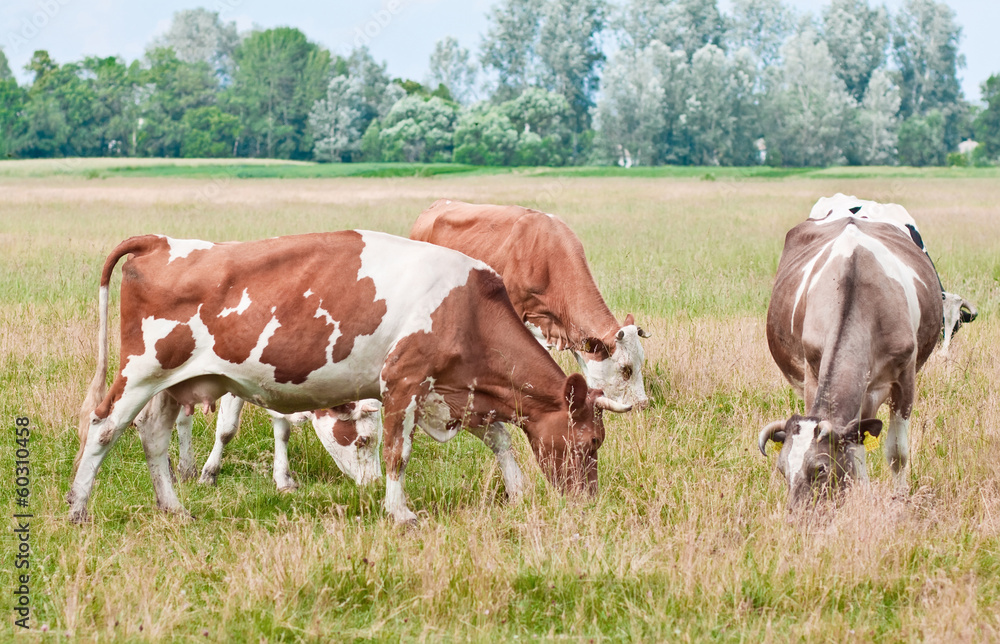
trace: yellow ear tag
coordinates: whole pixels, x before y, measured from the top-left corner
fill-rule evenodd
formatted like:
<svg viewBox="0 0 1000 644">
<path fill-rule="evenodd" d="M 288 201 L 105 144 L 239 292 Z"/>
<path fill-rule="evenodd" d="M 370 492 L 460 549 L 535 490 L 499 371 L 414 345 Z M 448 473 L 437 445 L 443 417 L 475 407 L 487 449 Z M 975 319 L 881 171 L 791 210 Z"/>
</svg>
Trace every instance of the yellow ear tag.
<svg viewBox="0 0 1000 644">
<path fill-rule="evenodd" d="M 878 437 L 871 435 L 867 430 L 864 434 L 864 438 L 863 443 L 867 452 L 873 452 L 879 449 L 879 441 Z"/>
<path fill-rule="evenodd" d="M 776 441 L 772 441 L 774 448 L 775 453 L 779 453 L 781 450 L 783 446 L 783 442 Z"/>
</svg>

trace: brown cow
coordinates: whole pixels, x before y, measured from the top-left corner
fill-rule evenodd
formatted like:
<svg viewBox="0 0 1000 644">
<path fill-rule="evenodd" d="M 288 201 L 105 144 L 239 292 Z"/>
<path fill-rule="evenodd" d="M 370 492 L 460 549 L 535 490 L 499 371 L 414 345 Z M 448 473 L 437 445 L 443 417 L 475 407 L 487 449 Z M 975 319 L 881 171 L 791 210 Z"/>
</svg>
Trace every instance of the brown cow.
<svg viewBox="0 0 1000 644">
<path fill-rule="evenodd" d="M 503 421 L 521 426 L 547 478 L 559 487 L 597 492 L 597 452 L 604 438 L 602 410 L 625 411 L 629 409 L 588 388 L 581 374 L 566 375 L 519 321 L 498 275 L 485 264 L 448 249 L 369 231 L 342 231 L 221 244 L 151 235 L 130 238 L 115 248 L 105 262 L 100 283 L 99 353 L 96 372 L 81 411 L 79 464 L 69 495 L 71 521 L 82 522 L 96 473 L 113 443 L 151 399 L 150 418 L 141 435 L 159 506 L 167 511 L 183 512 L 172 486 L 166 450 L 179 409 L 212 403 L 226 392 L 284 414 L 326 408 L 365 398 L 381 398 L 385 414 L 383 458 L 386 466 L 386 511 L 399 522 L 416 520 L 406 501 L 402 483 L 416 425 L 439 441 L 448 440 L 464 427 L 484 440 L 498 456 L 510 496 L 521 493 L 521 473 L 513 457 Z M 108 296 L 111 275 L 118 260 L 131 253 L 121 270 L 121 365 L 110 390 L 106 392 Z"/>
<path fill-rule="evenodd" d="M 781 371 L 805 401 L 807 415 L 769 424 L 758 436 L 762 454 L 769 439 L 782 443 L 777 464 L 789 483 L 789 507 L 843 486 L 849 480 L 867 480 L 863 435 L 879 436 L 883 424 L 873 416 L 886 399 L 890 401 L 890 422 L 883 443 L 898 489 L 906 489 L 905 468 L 909 459 L 908 424 L 914 400 L 916 374 L 932 352 L 942 331 L 942 296 L 936 271 L 921 247 L 915 244 L 903 222 L 885 217 L 867 201 L 843 213 L 834 208 L 816 214 L 787 233 L 767 316 L 767 336 L 770 350 Z"/>
<path fill-rule="evenodd" d="M 635 324 L 630 313 L 621 324 L 611 313 L 599 291 L 588 266 L 581 242 L 568 226 L 556 216 L 517 206 L 480 205 L 442 199 L 435 202 L 419 216 L 410 233 L 411 238 L 455 249 L 487 263 L 501 275 L 515 309 L 523 321 L 535 328 L 548 346 L 572 351 L 591 387 L 600 388 L 610 397 L 624 403 L 641 407 L 648 405 L 642 373 L 645 356 L 640 339 L 650 336 Z"/>
</svg>

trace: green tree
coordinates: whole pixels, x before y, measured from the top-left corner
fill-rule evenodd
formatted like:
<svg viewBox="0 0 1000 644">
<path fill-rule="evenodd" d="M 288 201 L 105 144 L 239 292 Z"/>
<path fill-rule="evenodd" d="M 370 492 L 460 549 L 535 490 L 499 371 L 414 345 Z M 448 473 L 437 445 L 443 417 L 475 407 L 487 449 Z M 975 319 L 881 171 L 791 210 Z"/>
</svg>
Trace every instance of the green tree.
<svg viewBox="0 0 1000 644">
<path fill-rule="evenodd" d="M 24 117 L 24 109 L 27 102 L 27 91 L 19 86 L 11 73 L 5 55 L 0 48 L 0 159 L 7 159 L 17 157 L 25 143 L 27 124 Z"/>
<path fill-rule="evenodd" d="M 476 107 L 466 110 L 459 117 L 454 136 L 454 161 L 458 163 L 492 166 L 503 166 L 512 164 L 518 143 L 518 134 L 510 120 L 500 107 L 487 104 L 482 104 Z"/>
<path fill-rule="evenodd" d="M 995 159 L 1000 158 L 1000 74 L 993 74 L 981 86 L 983 100 L 986 104 L 986 108 L 979 113 L 974 122 L 974 130 L 976 139 L 984 150 L 978 154 L 983 155 L 988 159 Z"/>
<path fill-rule="evenodd" d="M 628 0 L 617 23 L 624 40 L 623 44 L 635 50 L 641 50 L 655 40 L 665 44 L 669 50 L 684 50 L 689 59 L 707 43 L 722 47 L 725 30 L 725 24 L 719 12 L 716 0 Z"/>
<path fill-rule="evenodd" d="M 646 49 L 636 52 L 629 47 L 618 52 L 604 74 L 602 94 L 595 111 L 595 126 L 599 133 L 598 148 L 604 160 L 626 166 L 655 164 L 656 159 L 656 141 L 665 128 L 664 90 L 661 74 L 655 63 L 655 59 Z M 657 41 L 654 46 L 663 46 Z"/>
<path fill-rule="evenodd" d="M 182 122 L 187 111 L 212 106 L 216 101 L 216 82 L 213 71 L 206 62 L 186 63 L 178 59 L 172 48 L 154 50 L 147 53 L 148 68 L 143 75 L 144 87 L 140 101 L 137 140 L 137 154 L 141 156 L 172 157 L 182 157 L 188 127 Z"/>
<path fill-rule="evenodd" d="M 430 57 L 429 65 L 428 84 L 432 86 L 442 85 L 446 87 L 450 96 L 460 103 L 466 104 L 472 97 L 477 74 L 477 67 L 471 59 L 469 50 L 461 47 L 455 38 L 450 36 L 437 42 Z"/>
<path fill-rule="evenodd" d="M 244 125 L 243 140 L 240 145 L 240 155 L 303 159 L 311 156 L 313 143 L 307 127 L 309 113 L 315 102 L 325 96 L 330 77 L 331 59 L 328 51 L 311 42 L 297 29 L 283 27 L 251 33 L 234 51 L 234 59 L 237 65 L 225 103 Z"/>
<path fill-rule="evenodd" d="M 897 117 L 900 101 L 898 89 L 893 85 L 890 74 L 884 70 L 878 70 L 873 73 L 867 86 L 864 98 L 857 112 L 856 131 L 849 138 L 847 153 L 849 163 L 859 165 L 886 165 L 894 163 L 897 157 L 897 141 L 898 121 Z"/>
<path fill-rule="evenodd" d="M 10 69 L 8 60 L 4 52 L 2 47 L 0 47 L 0 81 L 10 80 L 14 78 L 11 69 Z"/>
<path fill-rule="evenodd" d="M 779 63 L 781 46 L 793 32 L 794 24 L 794 16 L 792 10 L 780 0 L 733 0 L 732 9 L 727 36 L 728 47 L 731 52 L 745 47 L 752 53 L 757 62 L 757 69 L 761 71 Z"/>
<path fill-rule="evenodd" d="M 187 158 L 221 158 L 233 156 L 235 143 L 240 130 L 240 124 L 238 118 L 221 110 L 216 104 L 187 110 L 181 120 L 182 141 L 180 155 Z"/>
<path fill-rule="evenodd" d="M 915 115 L 908 117 L 900 126 L 898 137 L 898 154 L 900 163 L 904 165 L 916 166 L 945 165 L 948 149 L 944 143 L 945 118 L 940 110 L 932 110 L 923 116 Z"/>
<path fill-rule="evenodd" d="M 407 96 L 396 103 L 387 115 L 379 135 L 382 159 L 386 161 L 429 162 L 446 162 L 451 161 L 454 139 L 454 128 L 457 116 L 457 110 L 454 104 L 435 97 L 426 100 L 417 96 Z"/>
<path fill-rule="evenodd" d="M 570 104 L 562 94 L 537 88 L 528 88 L 516 98 L 501 104 L 500 108 L 510 121 L 518 135 L 518 144 L 513 162 L 517 165 L 532 165 L 561 166 L 571 162 L 573 154 L 573 129 L 574 115 Z"/>
</svg>

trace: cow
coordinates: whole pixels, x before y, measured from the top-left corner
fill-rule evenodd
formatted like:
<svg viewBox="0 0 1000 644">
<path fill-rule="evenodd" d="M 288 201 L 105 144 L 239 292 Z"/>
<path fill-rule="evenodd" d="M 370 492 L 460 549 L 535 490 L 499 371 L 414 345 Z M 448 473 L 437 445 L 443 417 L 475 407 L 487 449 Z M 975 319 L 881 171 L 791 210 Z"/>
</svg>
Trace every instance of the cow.
<svg viewBox="0 0 1000 644">
<path fill-rule="evenodd" d="M 620 324 L 602 298 L 587 263 L 581 242 L 568 226 L 556 216 L 517 206 L 480 205 L 442 199 L 435 202 L 418 217 L 411 230 L 410 238 L 455 249 L 487 263 L 501 275 L 515 310 L 546 346 L 572 351 L 590 387 L 602 389 L 609 398 L 640 408 L 648 405 L 642 372 L 645 356 L 640 339 L 650 335 L 635 324 L 631 313 Z"/>
<path fill-rule="evenodd" d="M 867 434 L 877 438 L 882 432 L 882 422 L 875 418 L 877 410 L 887 399 L 890 404 L 890 422 L 882 442 L 899 492 L 906 491 L 906 466 L 909 458 L 908 425 L 914 401 L 916 375 L 933 350 L 941 334 L 943 310 L 940 285 L 932 262 L 913 238 L 899 211 L 893 209 L 889 216 L 869 203 L 852 203 L 846 214 L 837 208 L 814 209 L 812 217 L 787 232 L 767 315 L 767 338 L 770 351 L 781 372 L 804 399 L 807 413 L 771 423 L 760 432 L 758 444 L 762 454 L 770 440 L 781 444 L 776 465 L 788 482 L 790 509 L 843 488 L 849 480 L 867 481 L 864 440 Z"/>
<path fill-rule="evenodd" d="M 377 400 L 371 399 L 344 404 L 334 408 L 293 414 L 283 414 L 265 409 L 271 418 L 275 439 L 273 478 L 279 491 L 289 491 L 298 487 L 291 474 L 287 451 L 291 425 L 299 426 L 310 420 L 318 437 L 341 471 L 359 485 L 366 485 L 381 478 L 381 471 L 378 449 L 382 433 L 380 410 L 381 406 Z M 219 400 L 214 447 L 202 470 L 199 483 L 215 485 L 225 447 L 238 431 L 241 412 L 245 402 L 233 394 L 226 394 Z M 183 481 L 193 478 L 196 472 L 191 439 L 193 416 L 181 408 L 176 423 L 179 438 L 180 476 Z M 135 423 L 140 425 L 144 416 L 141 412 Z"/>
<path fill-rule="evenodd" d="M 465 428 L 485 442 L 497 456 L 509 496 L 520 498 L 524 484 L 503 421 L 521 426 L 546 478 L 563 491 L 597 492 L 597 453 L 605 437 L 602 411 L 625 412 L 630 408 L 588 388 L 582 374 L 566 375 L 520 321 L 498 275 L 489 266 L 455 251 L 376 232 L 359 230 L 289 236 L 249 242 L 215 243 L 150 235 L 128 238 L 111 251 L 102 268 L 99 291 L 98 359 L 95 374 L 81 409 L 76 473 L 68 497 L 71 522 L 85 522 L 88 502 L 97 471 L 115 441 L 144 406 L 153 401 L 140 433 L 159 508 L 171 512 L 185 512 L 172 487 L 167 449 L 179 409 L 213 403 L 226 392 L 281 413 L 323 409 L 366 398 L 380 398 L 384 412 L 385 511 L 399 523 L 416 521 L 416 516 L 407 506 L 403 481 L 416 426 L 443 443 Z M 111 387 L 107 389 L 109 283 L 117 262 L 126 255 L 121 282 L 121 362 Z"/>
</svg>

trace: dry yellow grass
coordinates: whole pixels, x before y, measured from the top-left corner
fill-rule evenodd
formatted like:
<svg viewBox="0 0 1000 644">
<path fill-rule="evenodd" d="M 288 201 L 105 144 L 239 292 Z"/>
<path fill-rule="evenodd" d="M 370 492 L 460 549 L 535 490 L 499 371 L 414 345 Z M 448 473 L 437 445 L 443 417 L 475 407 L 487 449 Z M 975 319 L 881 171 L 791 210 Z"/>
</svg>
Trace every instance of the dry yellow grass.
<svg viewBox="0 0 1000 644">
<path fill-rule="evenodd" d="M 1000 412 L 996 279 L 1000 278 L 1000 185 L 990 180 L 812 180 L 720 181 L 489 176 L 465 178 L 211 181 L 170 179 L 0 179 L 0 408 L 7 427 L 18 414 L 32 417 L 32 634 L 43 641 L 42 625 L 76 639 L 268 641 L 575 639 L 666 641 L 984 641 L 1000 639 Z M 138 439 L 128 432 L 105 462 L 91 506 L 94 521 L 83 527 L 68 526 L 64 501 L 75 446 L 74 417 L 94 365 L 96 278 L 107 251 L 127 235 L 150 232 L 222 240 L 361 226 L 405 235 L 418 212 L 438 197 L 533 206 L 563 216 L 582 237 L 602 292 L 617 315 L 631 312 L 655 336 L 647 341 L 646 383 L 655 405 L 643 412 L 610 419 L 600 459 L 601 493 L 595 501 L 561 497 L 543 482 L 522 436 L 516 446 L 529 481 L 525 502 L 513 508 L 504 503 L 500 476 L 487 449 L 465 436 L 443 446 L 419 436 L 406 485 L 421 524 L 408 530 L 395 527 L 381 513 L 382 488 L 359 491 L 337 471 L 312 435 L 294 433 L 290 453 L 302 489 L 288 496 L 275 493 L 268 472 L 271 435 L 261 414 L 249 414 L 214 489 L 182 483 L 179 497 L 198 518 L 189 522 L 157 513 Z M 883 459 L 871 458 L 872 486 L 852 491 L 841 503 L 797 518 L 786 515 L 784 483 L 755 449 L 758 429 L 801 406 L 768 355 L 763 329 L 764 310 L 785 231 L 804 217 L 817 197 L 839 191 L 904 204 L 918 221 L 947 287 L 976 302 L 981 319 L 959 332 L 948 360 L 936 356 L 921 373 L 912 430 L 911 496 L 894 500 Z M 195 448 L 203 459 L 211 443 L 211 429 L 198 420 Z M 13 472 L 12 450 L 4 449 L 0 469 Z M 13 496 L 13 476 L 0 480 L 5 499 Z M 13 585 L 8 566 L 0 583 L 7 593 Z"/>
</svg>

